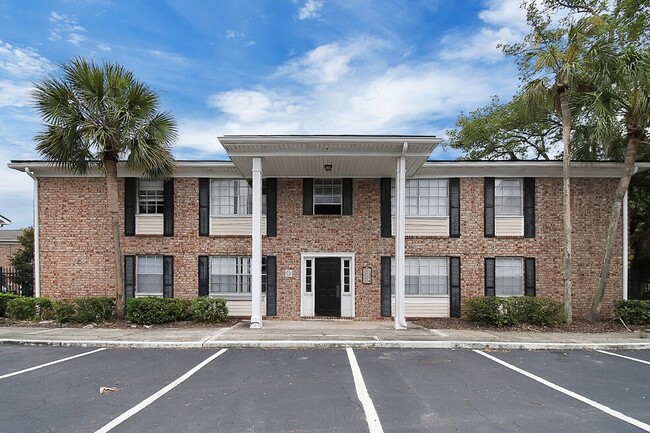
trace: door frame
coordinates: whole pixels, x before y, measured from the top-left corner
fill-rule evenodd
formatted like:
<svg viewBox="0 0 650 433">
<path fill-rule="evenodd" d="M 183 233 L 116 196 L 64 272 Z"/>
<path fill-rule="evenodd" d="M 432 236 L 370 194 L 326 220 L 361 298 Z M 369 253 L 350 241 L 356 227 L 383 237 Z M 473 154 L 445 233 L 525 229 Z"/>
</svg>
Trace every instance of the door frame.
<svg viewBox="0 0 650 433">
<path fill-rule="evenodd" d="M 306 290 L 307 285 L 306 282 L 306 261 L 311 259 L 315 270 L 315 262 L 313 259 L 320 258 L 339 258 L 341 262 L 341 317 L 355 317 L 355 253 L 351 252 L 302 252 L 301 257 L 301 317 L 315 317 L 315 274 L 312 270 L 312 290 L 309 294 Z M 350 292 L 348 294 L 343 291 L 344 268 L 343 263 L 344 258 L 350 260 Z M 350 302 L 350 315 L 344 315 L 344 302 Z"/>
</svg>

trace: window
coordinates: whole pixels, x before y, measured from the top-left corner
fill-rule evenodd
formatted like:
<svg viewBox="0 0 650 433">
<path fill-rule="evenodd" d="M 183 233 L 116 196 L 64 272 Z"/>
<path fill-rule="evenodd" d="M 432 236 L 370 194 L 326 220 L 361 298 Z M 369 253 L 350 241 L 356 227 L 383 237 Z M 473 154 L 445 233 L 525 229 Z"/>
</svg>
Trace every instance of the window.
<svg viewBox="0 0 650 433">
<path fill-rule="evenodd" d="M 138 179 L 138 209 L 140 214 L 163 214 L 164 202 L 163 180 Z"/>
<path fill-rule="evenodd" d="M 210 260 L 210 294 L 218 293 L 220 294 L 227 293 L 251 293 L 251 256 L 213 256 Z M 262 291 L 266 292 L 266 258 L 262 257 Z"/>
<path fill-rule="evenodd" d="M 405 257 L 405 295 L 449 295 L 448 258 L 442 257 Z M 393 256 L 391 260 L 391 290 L 395 294 L 395 260 Z"/>
<path fill-rule="evenodd" d="M 523 285 L 523 273 L 522 258 L 517 258 L 497 257 L 495 260 L 495 292 L 496 296 L 521 296 L 524 294 Z"/>
<path fill-rule="evenodd" d="M 306 271 L 305 290 L 308 294 L 312 292 L 313 265 L 311 264 L 313 263 L 312 259 L 307 259 L 306 262 L 305 267 Z"/>
<path fill-rule="evenodd" d="M 342 183 L 341 179 L 314 179 L 314 215 L 341 215 L 342 211 Z"/>
<path fill-rule="evenodd" d="M 144 256 L 137 256 L 136 261 L 137 272 L 136 279 L 136 296 L 163 296 L 163 256 L 151 255 L 146 255 Z"/>
<path fill-rule="evenodd" d="M 523 207 L 522 203 L 523 199 L 522 187 L 522 183 L 521 179 L 495 179 L 495 216 L 523 216 Z"/>
<path fill-rule="evenodd" d="M 252 215 L 252 184 L 250 180 L 244 179 L 213 179 L 211 182 L 211 215 Z M 262 199 L 262 213 L 266 215 L 266 188 L 263 182 Z"/>
<path fill-rule="evenodd" d="M 448 190 L 448 179 L 411 179 L 406 180 L 405 191 L 405 216 L 448 216 L 449 203 Z M 393 179 L 391 187 L 391 212 L 393 216 L 396 215 L 396 202 L 395 183 Z"/>
</svg>

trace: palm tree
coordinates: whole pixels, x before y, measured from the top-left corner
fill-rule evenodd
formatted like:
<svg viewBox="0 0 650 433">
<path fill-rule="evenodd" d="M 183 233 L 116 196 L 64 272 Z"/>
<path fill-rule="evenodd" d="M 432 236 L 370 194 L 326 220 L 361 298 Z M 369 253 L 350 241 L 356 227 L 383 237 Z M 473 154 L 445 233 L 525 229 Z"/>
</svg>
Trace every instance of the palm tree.
<svg viewBox="0 0 650 433">
<path fill-rule="evenodd" d="M 553 28 L 549 16 L 537 9 L 537 5 L 533 2 L 528 5 L 527 19 L 533 30 L 525 38 L 523 43 L 504 46 L 504 52 L 508 55 L 513 55 L 519 58 L 519 66 L 525 85 L 519 96 L 520 104 L 532 118 L 542 112 L 546 112 L 554 108 L 561 120 L 563 149 L 563 253 L 564 315 L 566 323 L 571 324 L 572 318 L 572 231 L 570 197 L 570 174 L 571 152 L 572 110 L 570 103 L 570 94 L 573 87 L 578 83 L 583 70 L 582 66 L 585 50 L 586 35 L 589 30 L 589 22 L 585 20 L 574 22 L 567 18 L 563 23 Z"/>
<path fill-rule="evenodd" d="M 47 161 L 80 174 L 87 172 L 91 168 L 100 168 L 105 175 L 107 200 L 112 226 L 115 260 L 116 316 L 121 319 L 124 314 L 124 288 L 121 244 L 120 240 L 117 165 L 124 158 L 126 167 L 142 172 L 148 177 L 166 179 L 172 177 L 175 163 L 170 149 L 177 136 L 176 122 L 169 112 L 159 112 L 159 99 L 156 93 L 121 66 L 109 63 L 98 64 L 81 58 L 76 58 L 62 65 L 62 77 L 51 75 L 36 85 L 32 95 L 33 102 L 44 123 L 44 128 L 36 137 L 36 149 Z"/>
</svg>

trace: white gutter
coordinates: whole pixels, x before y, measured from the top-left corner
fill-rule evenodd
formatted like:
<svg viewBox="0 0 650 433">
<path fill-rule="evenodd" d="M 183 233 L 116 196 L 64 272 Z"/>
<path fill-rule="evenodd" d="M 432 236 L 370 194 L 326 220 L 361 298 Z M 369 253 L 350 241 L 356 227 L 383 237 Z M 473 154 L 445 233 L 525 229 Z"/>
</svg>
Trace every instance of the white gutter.
<svg viewBox="0 0 650 433">
<path fill-rule="evenodd" d="M 623 299 L 626 300 L 628 299 L 628 269 L 629 265 L 628 260 L 629 260 L 628 255 L 628 203 L 629 195 L 626 191 L 623 201 L 623 244 L 622 248 L 623 258 L 622 262 L 623 266 L 622 278 L 623 292 Z"/>
<path fill-rule="evenodd" d="M 38 183 L 38 179 L 28 167 L 25 167 L 25 173 L 33 179 L 34 183 L 34 187 L 33 200 L 34 200 L 33 209 L 34 237 L 34 297 L 40 297 L 40 253 L 39 230 L 39 212 Z"/>
<path fill-rule="evenodd" d="M 396 218 L 395 257 L 396 267 L 395 280 L 395 329 L 407 329 L 405 317 L 405 243 L 405 190 L 406 154 L 408 150 L 408 142 L 404 142 L 401 156 L 397 158 L 396 189 L 397 203 L 396 210 Z"/>
</svg>

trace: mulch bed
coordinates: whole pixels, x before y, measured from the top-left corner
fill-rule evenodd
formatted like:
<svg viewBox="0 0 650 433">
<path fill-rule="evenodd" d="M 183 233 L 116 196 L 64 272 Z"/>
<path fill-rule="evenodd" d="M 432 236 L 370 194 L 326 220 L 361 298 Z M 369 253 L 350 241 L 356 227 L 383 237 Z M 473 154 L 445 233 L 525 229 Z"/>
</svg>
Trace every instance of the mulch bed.
<svg viewBox="0 0 650 433">
<path fill-rule="evenodd" d="M 92 327 L 110 329 L 149 329 L 153 328 L 160 329 L 180 329 L 203 328 L 211 328 L 230 327 L 240 322 L 240 319 L 229 319 L 220 323 L 208 323 L 188 321 L 173 322 L 161 324 L 149 325 L 141 325 L 135 324 L 125 321 L 121 321 L 115 320 L 107 321 L 98 325 L 93 324 L 87 325 L 72 323 L 61 324 L 54 321 L 43 321 L 39 322 L 25 321 L 14 321 L 7 318 L 0 318 L 0 327 L 19 326 L 23 327 L 62 328 L 77 328 Z"/>
<path fill-rule="evenodd" d="M 625 332 L 643 330 L 648 331 L 649 325 L 627 325 L 627 328 L 619 319 L 612 319 L 594 322 L 590 322 L 583 319 L 574 320 L 571 325 L 562 324 L 555 327 L 548 327 L 528 325 L 522 324 L 509 327 L 500 327 L 479 324 L 469 321 L 464 318 L 425 318 L 414 320 L 413 323 L 431 329 L 473 330 L 480 331 L 492 331 L 547 332 L 586 333 Z"/>
</svg>

